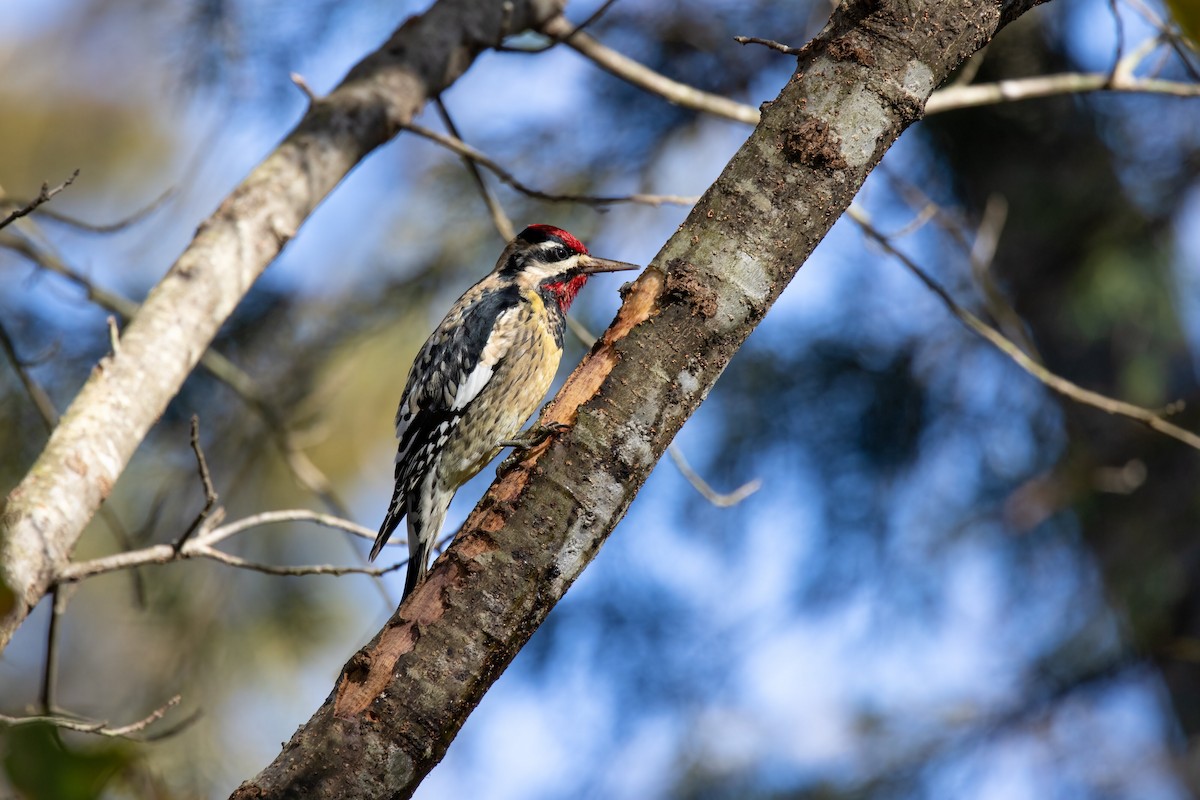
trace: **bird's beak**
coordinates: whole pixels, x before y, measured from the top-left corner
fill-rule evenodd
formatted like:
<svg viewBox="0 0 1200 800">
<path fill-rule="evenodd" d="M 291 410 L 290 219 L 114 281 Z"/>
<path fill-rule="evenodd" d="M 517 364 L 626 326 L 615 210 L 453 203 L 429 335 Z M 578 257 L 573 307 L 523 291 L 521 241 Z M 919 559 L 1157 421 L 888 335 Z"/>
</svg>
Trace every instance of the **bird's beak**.
<svg viewBox="0 0 1200 800">
<path fill-rule="evenodd" d="M 640 269 L 640 266 L 632 263 L 610 260 L 587 255 L 579 259 L 578 271 L 585 274 L 633 270 Z"/>
</svg>

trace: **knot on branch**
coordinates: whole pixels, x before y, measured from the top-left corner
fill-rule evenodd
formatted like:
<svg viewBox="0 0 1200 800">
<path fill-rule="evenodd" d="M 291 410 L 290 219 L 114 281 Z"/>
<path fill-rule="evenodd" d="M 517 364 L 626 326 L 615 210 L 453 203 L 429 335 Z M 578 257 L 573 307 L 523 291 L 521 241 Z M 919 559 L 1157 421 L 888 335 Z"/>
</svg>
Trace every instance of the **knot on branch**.
<svg viewBox="0 0 1200 800">
<path fill-rule="evenodd" d="M 838 170 L 848 168 L 841 151 L 841 142 L 828 123 L 817 119 L 808 119 L 784 133 L 780 146 L 784 158 L 790 163 L 799 164 L 815 169 L 825 169 Z"/>
<path fill-rule="evenodd" d="M 718 307 L 717 293 L 703 281 L 694 265 L 686 262 L 674 261 L 668 267 L 665 286 L 664 297 L 686 303 L 691 309 L 693 316 L 699 316 L 705 319 L 710 319 L 716 315 Z"/>
</svg>

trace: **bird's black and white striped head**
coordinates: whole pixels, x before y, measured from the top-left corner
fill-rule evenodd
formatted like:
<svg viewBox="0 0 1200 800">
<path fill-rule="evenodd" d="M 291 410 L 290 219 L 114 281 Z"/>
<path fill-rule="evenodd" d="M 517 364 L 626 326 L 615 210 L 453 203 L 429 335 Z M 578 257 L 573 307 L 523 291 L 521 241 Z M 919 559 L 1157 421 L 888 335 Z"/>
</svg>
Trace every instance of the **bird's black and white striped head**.
<svg viewBox="0 0 1200 800">
<path fill-rule="evenodd" d="M 590 275 L 595 273 L 638 269 L 637 265 L 591 256 L 581 241 L 565 230 L 546 224 L 535 224 L 527 227 L 510 242 L 497 263 L 496 271 L 501 278 L 515 281 L 520 286 L 552 297 L 564 314 Z"/>
</svg>

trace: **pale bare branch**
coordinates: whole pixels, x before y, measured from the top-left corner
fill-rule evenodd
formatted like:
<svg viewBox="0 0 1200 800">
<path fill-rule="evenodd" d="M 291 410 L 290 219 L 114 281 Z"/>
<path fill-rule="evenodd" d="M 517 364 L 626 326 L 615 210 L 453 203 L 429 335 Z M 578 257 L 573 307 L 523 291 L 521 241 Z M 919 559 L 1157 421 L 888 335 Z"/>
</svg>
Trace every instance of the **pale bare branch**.
<svg viewBox="0 0 1200 800">
<path fill-rule="evenodd" d="M 561 0 L 441 0 L 396 28 L 386 42 L 359 61 L 333 90 L 310 107 L 301 120 L 198 227 L 190 244 L 154 288 L 123 332 L 120 354 L 106 356 L 90 374 L 32 468 L 8 495 L 0 540 L 0 575 L 17 600 L 0 618 L 0 647 L 4 647 L 53 582 L 58 564 L 65 562 L 85 527 L 109 493 L 137 449 L 247 291 L 325 198 L 368 154 L 391 139 L 430 98 L 442 92 L 464 72 L 503 25 L 520 30 L 562 10 Z M 79 460 L 89 465 L 85 475 L 70 466 Z"/>
<path fill-rule="evenodd" d="M 325 527 L 341 530 L 368 540 L 374 540 L 376 532 L 345 519 L 305 509 L 282 510 L 260 513 L 220 526 L 223 510 L 218 507 L 194 535 L 177 550 L 173 544 L 160 544 L 81 562 L 75 562 L 62 567 L 58 574 L 59 583 L 76 582 L 98 575 L 142 565 L 163 564 L 195 558 L 205 558 L 241 568 L 280 575 L 333 574 L 360 574 L 380 576 L 407 564 L 407 560 L 385 567 L 346 566 L 342 567 L 326 565 L 282 567 L 251 562 L 216 549 L 215 545 L 233 536 L 258 527 L 289 522 L 306 521 Z"/>
<path fill-rule="evenodd" d="M 541 27 L 541 32 L 549 36 L 562 39 L 566 44 L 594 62 L 597 66 L 630 83 L 678 105 L 755 126 L 759 120 L 758 109 L 671 79 L 602 44 L 586 33 L 575 31 L 566 17 L 558 16 L 547 20 Z"/>
<path fill-rule="evenodd" d="M 61 729 L 110 737 L 123 738 L 142 731 L 165 716 L 167 712 L 181 702 L 181 695 L 175 695 L 166 703 L 153 711 L 144 718 L 123 726 L 111 727 L 108 722 L 90 720 L 61 715 L 40 715 L 21 717 L 0 715 L 0 725 L 15 727 L 36 724 L 47 724 Z"/>
<path fill-rule="evenodd" d="M 1039 76 L 972 85 L 955 85 L 934 92 L 925 106 L 926 115 L 964 108 L 1067 94 L 1094 92 L 1102 90 L 1123 93 L 1143 93 L 1182 97 L 1200 96 L 1200 84 L 1151 78 L 1137 78 L 1133 72 L 1153 51 L 1163 44 L 1159 37 L 1151 37 L 1113 64 L 1112 73 L 1067 73 Z"/>
</svg>

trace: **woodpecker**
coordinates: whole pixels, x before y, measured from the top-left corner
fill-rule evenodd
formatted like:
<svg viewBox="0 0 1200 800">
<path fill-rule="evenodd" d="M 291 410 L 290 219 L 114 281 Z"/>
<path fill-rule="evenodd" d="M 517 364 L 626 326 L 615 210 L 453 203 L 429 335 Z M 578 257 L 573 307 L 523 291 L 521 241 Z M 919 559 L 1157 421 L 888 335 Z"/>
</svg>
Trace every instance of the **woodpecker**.
<svg viewBox="0 0 1200 800">
<path fill-rule="evenodd" d="M 592 273 L 637 269 L 637 265 L 593 257 L 575 236 L 551 225 L 537 224 L 528 226 L 506 246 L 492 272 L 461 296 L 419 351 L 409 374 L 395 419 L 398 452 L 395 461 L 395 489 L 370 555 L 372 562 L 406 515 L 410 557 L 403 597 L 407 597 L 427 571 L 429 555 L 456 490 L 485 467 L 520 430 L 537 409 L 555 376 L 563 350 L 565 314 Z"/>
</svg>

